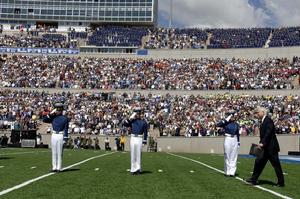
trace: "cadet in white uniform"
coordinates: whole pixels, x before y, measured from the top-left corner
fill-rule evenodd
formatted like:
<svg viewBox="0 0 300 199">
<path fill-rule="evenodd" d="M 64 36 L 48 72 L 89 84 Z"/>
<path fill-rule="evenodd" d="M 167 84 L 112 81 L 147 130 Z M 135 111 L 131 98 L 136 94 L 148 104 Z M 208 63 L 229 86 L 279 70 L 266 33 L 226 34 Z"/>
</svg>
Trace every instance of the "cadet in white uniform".
<svg viewBox="0 0 300 199">
<path fill-rule="evenodd" d="M 238 149 L 240 144 L 239 139 L 239 127 L 238 123 L 235 122 L 235 118 L 237 114 L 231 111 L 231 112 L 226 115 L 228 115 L 226 119 L 222 120 L 218 123 L 217 122 L 217 127 L 223 127 L 224 131 L 225 131 L 224 150 L 224 172 L 225 176 L 227 176 L 234 177 L 236 172 L 237 167 Z"/>
<path fill-rule="evenodd" d="M 59 172 L 62 168 L 63 143 L 68 139 L 68 133 L 69 119 L 61 113 L 63 113 L 63 104 L 61 103 L 56 103 L 54 106 L 55 109 L 48 115 L 43 118 L 43 121 L 47 123 L 52 123 L 52 134 L 51 138 L 52 158 L 52 168 L 51 172 Z"/>
<path fill-rule="evenodd" d="M 147 122 L 143 119 L 142 118 L 142 112 L 140 108 L 135 108 L 133 113 L 128 120 L 125 120 L 124 125 L 124 126 L 132 128 L 131 129 L 131 137 L 130 141 L 131 155 L 131 168 L 130 170 L 132 175 L 140 174 L 141 172 L 141 159 L 142 145 L 147 143 L 148 127 L 148 126 Z"/>
</svg>

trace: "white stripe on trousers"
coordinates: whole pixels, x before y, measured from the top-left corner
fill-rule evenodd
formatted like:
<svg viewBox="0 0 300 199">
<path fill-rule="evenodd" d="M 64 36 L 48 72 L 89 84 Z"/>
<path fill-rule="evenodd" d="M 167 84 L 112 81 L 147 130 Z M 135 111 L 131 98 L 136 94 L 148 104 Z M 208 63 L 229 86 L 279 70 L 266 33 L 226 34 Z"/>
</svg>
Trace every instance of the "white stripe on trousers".
<svg viewBox="0 0 300 199">
<path fill-rule="evenodd" d="M 235 175 L 235 174 L 237 167 L 238 148 L 238 144 L 237 137 L 232 137 L 226 136 L 224 142 L 224 171 L 225 175 Z"/>
<path fill-rule="evenodd" d="M 61 170 L 62 166 L 62 160 L 63 142 L 63 134 L 57 134 L 53 133 L 51 139 L 52 157 L 52 170 Z"/>
<path fill-rule="evenodd" d="M 139 170 L 141 171 L 141 160 L 142 142 L 142 137 L 131 137 L 130 143 L 131 153 L 131 168 L 130 172 L 135 172 Z"/>
</svg>

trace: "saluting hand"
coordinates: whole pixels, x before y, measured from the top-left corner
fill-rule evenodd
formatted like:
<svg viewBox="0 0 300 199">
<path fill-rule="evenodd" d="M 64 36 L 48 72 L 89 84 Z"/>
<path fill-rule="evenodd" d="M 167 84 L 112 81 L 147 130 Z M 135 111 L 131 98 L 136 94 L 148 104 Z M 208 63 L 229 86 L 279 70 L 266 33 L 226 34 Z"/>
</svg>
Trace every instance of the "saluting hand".
<svg viewBox="0 0 300 199">
<path fill-rule="evenodd" d="M 131 120 L 135 119 L 136 115 L 135 111 L 130 117 L 129 119 Z"/>
<path fill-rule="evenodd" d="M 57 110 L 55 109 L 53 109 L 50 113 L 51 115 L 55 114 Z"/>
</svg>

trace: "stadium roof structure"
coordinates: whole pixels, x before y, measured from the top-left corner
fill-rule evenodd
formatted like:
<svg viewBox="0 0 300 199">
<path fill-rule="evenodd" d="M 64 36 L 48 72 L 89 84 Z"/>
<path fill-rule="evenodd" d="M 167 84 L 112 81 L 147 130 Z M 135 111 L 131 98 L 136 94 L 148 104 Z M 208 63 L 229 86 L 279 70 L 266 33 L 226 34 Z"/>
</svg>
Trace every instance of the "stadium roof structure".
<svg viewBox="0 0 300 199">
<path fill-rule="evenodd" d="M 157 0 L 25 0 L 2 0 L 0 3 L 0 14 L 1 18 L 0 23 L 13 24 L 28 24 L 32 25 L 41 24 L 45 24 L 55 26 L 87 26 L 93 24 L 100 24 L 107 23 L 112 24 L 145 25 L 156 25 L 157 19 L 157 8 L 158 4 Z"/>
</svg>

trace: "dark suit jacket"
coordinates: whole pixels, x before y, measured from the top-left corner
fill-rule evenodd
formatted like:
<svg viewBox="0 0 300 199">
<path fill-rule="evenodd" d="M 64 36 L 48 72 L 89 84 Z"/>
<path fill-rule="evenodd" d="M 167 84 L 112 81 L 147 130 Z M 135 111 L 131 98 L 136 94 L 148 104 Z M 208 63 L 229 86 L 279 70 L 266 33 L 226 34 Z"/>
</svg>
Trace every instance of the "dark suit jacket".
<svg viewBox="0 0 300 199">
<path fill-rule="evenodd" d="M 260 127 L 260 143 L 264 144 L 263 145 L 263 149 L 271 154 L 278 153 L 280 150 L 279 144 L 275 133 L 275 128 L 273 120 L 268 116 L 267 115 L 264 119 L 264 120 Z"/>
</svg>

